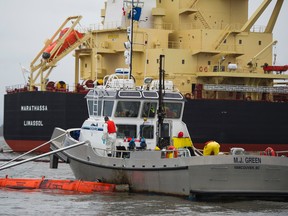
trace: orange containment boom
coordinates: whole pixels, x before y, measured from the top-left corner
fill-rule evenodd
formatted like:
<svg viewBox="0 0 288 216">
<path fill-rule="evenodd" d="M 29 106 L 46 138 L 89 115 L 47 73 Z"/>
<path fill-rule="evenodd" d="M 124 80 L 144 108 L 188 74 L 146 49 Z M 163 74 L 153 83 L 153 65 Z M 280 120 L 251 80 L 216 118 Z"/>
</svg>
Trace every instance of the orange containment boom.
<svg viewBox="0 0 288 216">
<path fill-rule="evenodd" d="M 42 179 L 32 179 L 12 178 L 8 178 L 8 176 L 5 177 L 7 178 L 0 178 L 0 187 L 10 188 L 15 189 L 54 189 L 72 191 L 85 193 L 102 192 L 109 192 L 124 191 L 128 190 L 128 186 L 119 185 L 99 182 L 94 182 L 78 180 L 61 180 L 45 179 L 45 177 L 42 177 Z"/>
</svg>

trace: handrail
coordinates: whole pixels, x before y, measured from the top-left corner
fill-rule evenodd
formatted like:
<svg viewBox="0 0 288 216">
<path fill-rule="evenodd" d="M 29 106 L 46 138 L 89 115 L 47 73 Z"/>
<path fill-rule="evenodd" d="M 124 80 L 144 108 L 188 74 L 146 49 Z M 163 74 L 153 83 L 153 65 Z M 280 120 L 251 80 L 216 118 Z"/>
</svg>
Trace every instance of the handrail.
<svg viewBox="0 0 288 216">
<path fill-rule="evenodd" d="M 64 147 L 56 150 L 39 155 L 36 156 L 31 158 L 26 159 L 22 161 L 18 162 L 8 165 L 2 166 L 0 167 L 0 171 L 16 166 L 21 165 L 21 164 L 29 162 L 43 157 L 48 156 L 52 154 L 53 154 L 66 150 L 77 147 L 81 145 L 87 144 L 91 142 L 87 141 L 84 141 L 82 142 L 78 142 L 75 144 Z"/>
<path fill-rule="evenodd" d="M 21 158 L 26 155 L 33 152 L 34 151 L 44 146 L 57 139 L 67 134 L 67 130 L 66 132 L 46 142 L 34 148 L 29 151 L 22 154 L 1 165 L 0 164 L 0 168 L 5 166 L 18 159 Z"/>
</svg>

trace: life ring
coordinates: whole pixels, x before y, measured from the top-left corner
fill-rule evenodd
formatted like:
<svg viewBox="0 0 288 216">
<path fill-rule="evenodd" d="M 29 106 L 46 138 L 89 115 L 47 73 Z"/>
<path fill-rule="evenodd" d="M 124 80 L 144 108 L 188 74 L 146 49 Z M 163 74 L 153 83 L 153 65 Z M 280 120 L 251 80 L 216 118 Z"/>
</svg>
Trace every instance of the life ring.
<svg viewBox="0 0 288 216">
<path fill-rule="evenodd" d="M 204 70 L 206 72 L 208 72 L 208 67 L 205 67 Z"/>
<path fill-rule="evenodd" d="M 201 65 L 199 68 L 200 73 L 201 72 L 203 71 L 203 67 Z"/>
<path fill-rule="evenodd" d="M 276 153 L 273 148 L 269 147 L 267 147 L 264 152 L 264 155 L 269 156 L 276 156 Z"/>
</svg>

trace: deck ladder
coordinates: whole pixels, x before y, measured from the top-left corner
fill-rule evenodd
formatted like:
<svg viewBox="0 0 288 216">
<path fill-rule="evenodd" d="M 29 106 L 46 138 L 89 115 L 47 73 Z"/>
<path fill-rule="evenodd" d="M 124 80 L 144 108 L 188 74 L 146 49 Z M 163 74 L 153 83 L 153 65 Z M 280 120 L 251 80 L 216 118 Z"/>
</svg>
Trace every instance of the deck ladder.
<svg viewBox="0 0 288 216">
<path fill-rule="evenodd" d="M 101 97 L 101 91 L 97 90 L 96 87 L 97 89 L 97 85 L 96 83 L 94 88 L 93 95 L 93 116 L 98 116 L 102 113 L 99 113 L 99 97 Z"/>
<path fill-rule="evenodd" d="M 203 16 L 201 12 L 198 10 L 196 14 L 197 17 L 206 29 L 210 29 L 210 27 L 206 20 Z"/>
</svg>

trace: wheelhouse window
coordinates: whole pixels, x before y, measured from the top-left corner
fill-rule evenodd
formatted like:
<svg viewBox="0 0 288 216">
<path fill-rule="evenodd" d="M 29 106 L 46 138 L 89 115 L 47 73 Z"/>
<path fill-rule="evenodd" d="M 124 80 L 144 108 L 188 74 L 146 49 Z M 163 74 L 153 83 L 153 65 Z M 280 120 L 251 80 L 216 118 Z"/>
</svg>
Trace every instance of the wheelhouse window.
<svg viewBox="0 0 288 216">
<path fill-rule="evenodd" d="M 137 117 L 139 113 L 140 103 L 139 101 L 118 101 L 115 114 L 115 117 Z"/>
<path fill-rule="evenodd" d="M 99 116 L 101 115 L 102 107 L 102 101 L 100 100 L 93 102 L 93 100 L 88 100 L 87 103 L 89 116 Z"/>
<path fill-rule="evenodd" d="M 144 102 L 142 110 L 142 114 L 141 115 L 144 119 L 145 117 L 148 118 L 154 118 L 156 114 L 157 110 L 157 103 L 155 102 Z"/>
<path fill-rule="evenodd" d="M 117 129 L 117 138 L 125 138 L 123 137 L 130 138 L 134 138 L 132 137 L 136 138 L 137 130 L 137 126 L 135 125 L 128 125 L 118 124 L 116 125 Z"/>
<path fill-rule="evenodd" d="M 182 103 L 177 103 L 167 102 L 165 103 L 164 104 L 164 109 L 166 114 L 166 118 L 179 118 L 181 117 Z"/>
<path fill-rule="evenodd" d="M 153 139 L 154 137 L 154 126 L 152 125 L 141 125 L 140 128 L 140 137 L 144 137 L 146 139 Z"/>
<path fill-rule="evenodd" d="M 104 101 L 103 114 L 105 116 L 112 116 L 112 112 L 114 103 L 114 101 Z"/>
</svg>

